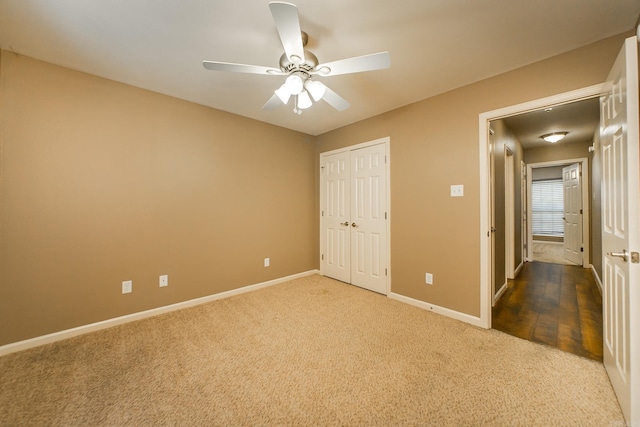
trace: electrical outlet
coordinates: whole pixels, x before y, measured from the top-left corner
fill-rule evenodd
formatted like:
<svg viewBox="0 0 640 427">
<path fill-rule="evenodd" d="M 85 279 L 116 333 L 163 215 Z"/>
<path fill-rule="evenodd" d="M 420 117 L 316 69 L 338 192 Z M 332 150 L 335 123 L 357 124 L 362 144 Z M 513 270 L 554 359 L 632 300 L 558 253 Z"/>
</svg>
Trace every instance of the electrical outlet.
<svg viewBox="0 0 640 427">
<path fill-rule="evenodd" d="M 462 197 L 464 194 L 464 186 L 462 185 L 451 185 L 450 190 L 450 196 L 453 197 Z"/>
<path fill-rule="evenodd" d="M 269 267 L 270 265 L 270 258 L 264 258 L 264 267 Z"/>
<path fill-rule="evenodd" d="M 122 281 L 122 294 L 132 293 L 132 280 Z"/>
<path fill-rule="evenodd" d="M 159 287 L 164 287 L 168 286 L 168 275 L 163 275 L 159 276 Z"/>
<path fill-rule="evenodd" d="M 430 273 L 425 273 L 425 283 L 429 285 L 433 285 L 433 275 Z"/>
</svg>

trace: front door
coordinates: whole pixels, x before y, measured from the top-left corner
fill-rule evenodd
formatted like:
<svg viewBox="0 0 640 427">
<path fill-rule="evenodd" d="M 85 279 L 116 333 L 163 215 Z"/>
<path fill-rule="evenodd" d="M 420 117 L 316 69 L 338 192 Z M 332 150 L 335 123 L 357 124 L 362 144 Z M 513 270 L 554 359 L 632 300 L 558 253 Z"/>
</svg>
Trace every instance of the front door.
<svg viewBox="0 0 640 427">
<path fill-rule="evenodd" d="M 604 363 L 628 425 L 640 425 L 640 266 L 636 256 L 640 248 L 639 173 L 639 149 L 638 70 L 637 37 L 627 39 L 610 72 L 607 84 L 611 85 L 606 94 L 601 97 L 601 119 L 600 134 L 602 149 L 602 238 L 603 262 L 603 321 Z"/>
<path fill-rule="evenodd" d="M 388 257 L 387 250 L 387 183 L 386 144 L 382 143 L 321 156 L 321 270 L 324 275 L 380 293 L 387 294 Z"/>
<path fill-rule="evenodd" d="M 576 264 L 583 265 L 582 247 L 583 243 L 582 228 L 582 190 L 581 181 L 580 164 L 577 163 L 563 168 L 563 210 L 564 232 L 564 258 Z"/>
</svg>

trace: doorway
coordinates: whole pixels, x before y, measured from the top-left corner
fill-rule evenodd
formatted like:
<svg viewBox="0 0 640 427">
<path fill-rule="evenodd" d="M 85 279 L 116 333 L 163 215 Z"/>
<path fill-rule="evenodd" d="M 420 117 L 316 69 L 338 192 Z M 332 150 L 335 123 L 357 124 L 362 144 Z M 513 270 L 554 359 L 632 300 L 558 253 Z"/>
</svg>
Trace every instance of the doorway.
<svg viewBox="0 0 640 427">
<path fill-rule="evenodd" d="M 494 295 L 492 293 L 492 266 L 493 260 L 491 256 L 492 251 L 491 238 L 492 233 L 491 210 L 489 204 L 491 193 L 490 189 L 493 184 L 491 177 L 489 165 L 491 164 L 489 137 L 489 124 L 493 121 L 520 114 L 543 110 L 551 106 L 556 106 L 597 97 L 601 94 L 602 85 L 596 85 L 557 95 L 480 114 L 479 118 L 480 140 L 480 153 L 482 161 L 480 163 L 480 175 L 481 183 L 480 192 L 481 206 L 487 207 L 480 210 L 481 223 L 481 252 L 480 256 L 481 264 L 481 324 L 487 328 L 491 328 L 491 312 Z M 527 213 L 527 217 L 529 220 L 531 215 Z M 527 259 L 531 255 L 527 253 Z M 526 241 L 531 242 L 530 238 Z"/>
<path fill-rule="evenodd" d="M 591 178 L 588 157 L 575 158 L 527 164 L 527 211 L 532 213 L 527 229 L 528 241 L 532 243 L 527 248 L 527 260 L 531 261 L 554 262 L 554 258 L 562 258 L 568 262 L 557 261 L 562 264 L 579 265 L 585 268 L 590 268 L 591 250 L 591 210 L 589 200 L 590 189 L 589 185 Z M 554 197 L 553 191 L 561 191 L 560 198 L 560 205 L 553 208 L 561 211 L 550 212 L 543 208 L 536 212 L 534 205 L 536 196 L 547 200 Z M 556 254 L 535 253 L 538 247 L 546 248 Z M 546 188 L 540 188 L 538 195 L 534 190 L 536 181 Z M 544 216 L 538 225 L 534 219 L 535 215 Z M 570 184 L 579 181 L 579 187 L 565 188 Z M 567 175 L 563 169 L 570 168 Z M 554 243 L 559 245 L 554 249 Z M 593 194 L 599 193 L 594 189 Z M 554 189 L 554 183 L 558 188 Z"/>
<path fill-rule="evenodd" d="M 389 290 L 389 138 L 385 138 L 320 154 L 320 258 L 321 273 L 329 277 L 386 295 Z"/>
<path fill-rule="evenodd" d="M 493 210 L 505 209 L 504 222 L 497 227 L 504 227 L 506 279 L 504 290 L 496 295 L 492 312 L 492 328 L 531 341 L 542 343 L 597 360 L 602 360 L 602 298 L 591 271 L 583 269 L 583 260 L 589 268 L 588 244 L 589 205 L 582 206 L 583 200 L 588 201 L 589 187 L 589 158 L 572 158 L 570 155 L 586 155 L 598 128 L 599 114 L 598 99 L 591 99 L 553 107 L 554 112 L 533 112 L 492 121 L 490 140 L 495 147 L 497 137 L 503 141 L 504 148 L 496 147 L 499 154 L 493 158 L 504 157 L 503 165 L 505 180 L 497 186 L 495 176 L 503 173 L 499 170 L 495 171 L 493 188 L 504 195 L 494 194 L 492 200 L 504 200 L 504 207 L 494 206 Z M 546 121 L 561 122 L 572 130 L 575 123 L 561 120 L 570 108 L 573 114 L 586 107 L 591 111 L 583 116 L 585 135 L 578 135 L 567 143 L 552 146 L 536 140 L 532 141 L 526 132 L 531 123 L 543 127 L 530 132 L 539 135 L 545 134 Z M 526 237 L 520 240 L 527 251 L 520 273 L 511 275 L 515 241 L 513 227 L 520 214 Z M 568 257 L 566 252 L 578 258 L 572 268 L 554 264 L 550 257 L 541 260 L 535 250 L 539 243 L 557 248 L 559 258 Z M 515 152 L 522 158 L 518 183 L 515 178 Z M 521 198 L 522 204 L 514 202 L 516 185 Z M 492 266 L 494 270 L 499 260 L 496 256 Z M 582 223 L 588 227 L 583 232 Z M 551 158 L 564 159 L 542 161 Z"/>
</svg>

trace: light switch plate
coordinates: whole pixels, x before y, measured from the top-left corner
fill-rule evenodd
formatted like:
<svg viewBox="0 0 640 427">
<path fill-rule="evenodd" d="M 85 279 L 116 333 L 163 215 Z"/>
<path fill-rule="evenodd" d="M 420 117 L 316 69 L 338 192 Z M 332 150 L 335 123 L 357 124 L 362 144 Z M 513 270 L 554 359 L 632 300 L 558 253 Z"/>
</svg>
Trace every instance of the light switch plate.
<svg viewBox="0 0 640 427">
<path fill-rule="evenodd" d="M 450 193 L 451 197 L 462 197 L 464 194 L 464 186 L 462 185 L 451 185 L 450 189 Z"/>
<path fill-rule="evenodd" d="M 132 280 L 122 281 L 122 294 L 132 293 Z"/>
<path fill-rule="evenodd" d="M 159 276 L 159 287 L 164 287 L 168 286 L 168 275 L 163 275 Z"/>
</svg>

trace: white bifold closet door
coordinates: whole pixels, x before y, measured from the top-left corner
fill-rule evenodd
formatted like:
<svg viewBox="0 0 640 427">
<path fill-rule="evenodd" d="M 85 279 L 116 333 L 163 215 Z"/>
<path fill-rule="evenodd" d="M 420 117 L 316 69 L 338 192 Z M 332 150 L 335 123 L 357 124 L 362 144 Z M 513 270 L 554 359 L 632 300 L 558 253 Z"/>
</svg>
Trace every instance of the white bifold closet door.
<svg viewBox="0 0 640 427">
<path fill-rule="evenodd" d="M 387 260 L 387 189 L 386 144 L 379 144 L 370 146 L 321 156 L 321 255 L 322 271 L 324 275 L 373 291 L 387 294 Z"/>
</svg>

